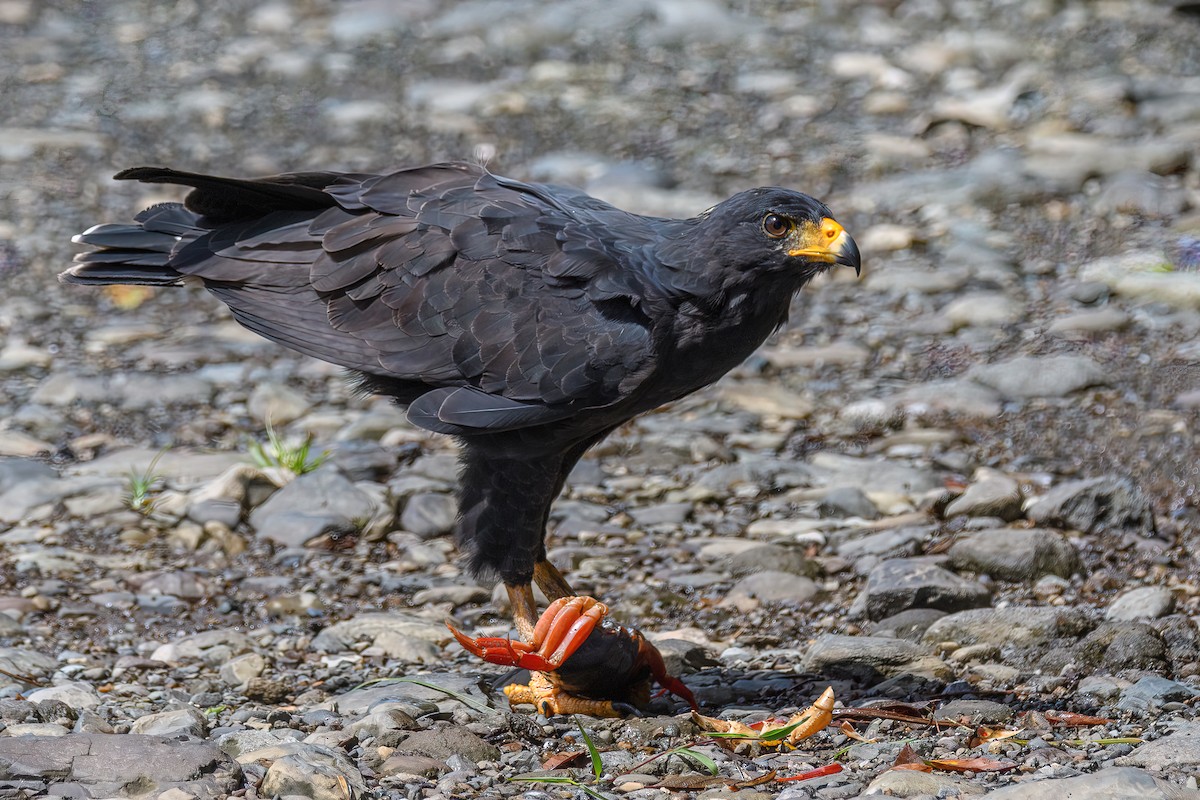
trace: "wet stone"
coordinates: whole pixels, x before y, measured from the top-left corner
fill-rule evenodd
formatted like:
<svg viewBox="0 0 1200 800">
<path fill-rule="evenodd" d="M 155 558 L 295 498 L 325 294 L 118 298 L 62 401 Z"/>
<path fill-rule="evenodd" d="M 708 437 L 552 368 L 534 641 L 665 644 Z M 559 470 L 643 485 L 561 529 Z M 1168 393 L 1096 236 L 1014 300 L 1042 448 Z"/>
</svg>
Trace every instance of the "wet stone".
<svg viewBox="0 0 1200 800">
<path fill-rule="evenodd" d="M 931 608 L 950 612 L 987 605 L 991 596 L 990 589 L 976 582 L 968 580 L 946 570 L 933 560 L 926 558 L 884 560 L 871 571 L 864 588 L 865 608 L 868 618 L 878 620 L 910 608 Z"/>
<path fill-rule="evenodd" d="M 830 634 L 823 634 L 811 645 L 804 658 L 805 670 L 832 677 L 847 677 L 870 685 L 886 677 L 901 674 L 932 674 L 948 675 L 948 671 L 940 660 L 930 655 L 924 647 L 900 639 Z"/>
<path fill-rule="evenodd" d="M 1110 380 L 1108 374 L 1099 364 L 1084 356 L 1054 356 L 1042 358 L 1020 357 L 1004 362 L 973 367 L 969 373 L 971 379 L 996 391 L 1006 398 L 1017 400 L 1036 398 L 1054 398 L 1063 397 L 1086 387 L 1106 384 Z"/>
<path fill-rule="evenodd" d="M 948 553 L 952 565 L 957 569 L 970 570 L 1004 580 L 1031 581 L 1048 574 L 1068 578 L 1082 567 L 1076 548 L 1058 532 L 1044 529 L 992 528 L 969 534 L 952 545 Z"/>
<path fill-rule="evenodd" d="M 793 604 L 803 604 L 820 594 L 820 587 L 811 579 L 788 572 L 768 570 L 755 573 L 741 579 L 732 587 L 721 605 L 734 607 L 743 612 L 751 611 L 761 604 L 786 603 Z"/>
<path fill-rule="evenodd" d="M 930 643 L 953 641 L 960 645 L 991 644 L 998 646 L 1031 647 L 1045 644 L 1061 638 L 1077 639 L 1087 633 L 1094 625 L 1086 614 L 1079 609 L 1019 606 L 1009 606 L 1002 608 L 980 608 L 950 614 L 936 621 L 926 630 L 923 641 Z"/>
<path fill-rule="evenodd" d="M 997 517 L 1007 522 L 1019 519 L 1022 515 L 1022 500 L 1019 487 L 1016 481 L 1006 476 L 996 475 L 971 484 L 966 491 L 947 506 L 944 515 L 948 518 L 960 515 L 975 517 Z"/>
<path fill-rule="evenodd" d="M 418 493 L 409 498 L 400 517 L 400 524 L 403 529 L 411 532 L 423 539 L 427 539 L 443 535 L 449 532 L 454 524 L 457 508 L 456 500 L 451 495 L 430 493 Z"/>
<path fill-rule="evenodd" d="M 1145 675 L 1134 684 L 1121 691 L 1117 707 L 1124 710 L 1141 711 L 1170 702 L 1187 702 L 1200 695 L 1200 689 L 1157 675 Z"/>
<path fill-rule="evenodd" d="M 1170 613 L 1174 606 L 1174 594 L 1168 588 L 1156 586 L 1145 586 L 1128 590 L 1115 598 L 1105 613 L 1106 619 L 1112 621 L 1130 621 L 1142 619 L 1157 619 Z"/>
<path fill-rule="evenodd" d="M 1093 800 L 1179 800 L 1186 796 L 1174 785 L 1156 778 L 1144 770 L 1118 766 L 1103 769 L 1091 774 L 1042 780 L 1023 779 L 1019 784 L 1003 787 L 989 793 L 994 800 L 1061 800 L 1074 797 L 1086 798 Z M 1117 763 L 1128 763 L 1128 756 Z M 1138 747 L 1138 752 L 1153 743 Z"/>
<path fill-rule="evenodd" d="M 818 510 L 822 516 L 838 518 L 856 517 L 863 519 L 876 519 L 879 515 L 879 511 L 862 490 L 855 487 L 838 487 L 827 492 L 818 504 Z"/>
<path fill-rule="evenodd" d="M 1055 487 L 1034 502 L 1027 510 L 1029 518 L 1036 523 L 1074 529 L 1090 533 L 1128 531 L 1149 534 L 1154 530 L 1153 514 L 1147 496 L 1127 478 L 1106 476 L 1063 483 Z"/>
</svg>

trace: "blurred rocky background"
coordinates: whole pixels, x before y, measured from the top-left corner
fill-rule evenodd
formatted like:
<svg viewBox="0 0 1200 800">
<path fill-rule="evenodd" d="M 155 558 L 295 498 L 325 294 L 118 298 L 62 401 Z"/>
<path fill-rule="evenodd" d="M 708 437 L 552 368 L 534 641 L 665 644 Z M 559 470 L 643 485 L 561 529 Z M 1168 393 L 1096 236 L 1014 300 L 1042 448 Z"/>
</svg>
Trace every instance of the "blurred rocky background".
<svg viewBox="0 0 1200 800">
<path fill-rule="evenodd" d="M 371 171 L 448 159 L 478 159 L 510 177 L 571 184 L 641 213 L 690 217 L 741 188 L 778 183 L 822 197 L 864 249 L 864 278 L 835 274 L 798 297 L 790 326 L 717 386 L 627 426 L 581 463 L 555 513 L 552 557 L 662 647 L 711 715 L 748 721 L 805 707 L 829 682 L 848 706 L 900 699 L 969 726 L 928 729 L 874 722 L 860 744 L 833 728 L 790 752 L 735 757 L 705 742 L 664 698 L 643 722 L 586 722 L 605 760 L 605 797 L 726 797 L 729 783 L 776 769 L 782 778 L 841 758 L 840 774 L 743 790 L 736 797 L 971 796 L 1195 797 L 1200 752 L 1193 707 L 1200 690 L 1197 427 L 1200 423 L 1200 17 L 1195 3 L 1146 0 L 729 1 L 209 2 L 0 0 L 0 795 L 199 797 L 573 797 L 577 787 L 509 780 L 539 777 L 546 756 L 580 746 L 574 722 L 512 715 L 479 676 L 491 671 L 448 645 L 447 615 L 473 632 L 506 633 L 504 612 L 458 569 L 447 533 L 455 514 L 453 442 L 412 428 L 386 403 L 353 395 L 339 371 L 253 337 L 202 291 L 85 290 L 58 285 L 77 231 L 180 195 L 171 188 L 111 182 L 116 170 L 145 163 L 238 176 L 324 168 Z M 989 757 L 1014 762 L 1006 773 L 885 771 L 906 741 L 927 758 Z M 645 759 L 688 742 L 717 761 L 718 776 L 679 756 Z M 969 739 L 979 723 L 1023 731 L 987 749 Z M 1053 728 L 1045 710 L 1085 712 L 1108 722 Z M 454 693 L 410 683 L 362 683 L 405 675 Z M 546 773 L 585 781 L 590 769 Z"/>
</svg>

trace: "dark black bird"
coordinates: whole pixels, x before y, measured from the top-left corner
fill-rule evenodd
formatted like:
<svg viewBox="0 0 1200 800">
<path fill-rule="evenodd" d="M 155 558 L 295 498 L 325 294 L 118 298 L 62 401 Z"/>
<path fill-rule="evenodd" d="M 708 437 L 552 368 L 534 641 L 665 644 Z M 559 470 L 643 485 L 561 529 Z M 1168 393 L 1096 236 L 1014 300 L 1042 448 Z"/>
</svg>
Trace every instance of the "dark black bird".
<svg viewBox="0 0 1200 800">
<path fill-rule="evenodd" d="M 576 190 L 503 178 L 470 163 L 446 163 L 377 175 L 314 171 L 242 181 L 150 167 L 125 170 L 114 177 L 193 187 L 184 202 L 152 206 L 136 216 L 136 223 L 96 225 L 74 240 L 93 247 L 60 277 L 65 283 L 175 285 L 194 278 L 226 304 L 243 326 L 283 345 L 357 372 L 364 387 L 404 404 L 414 425 L 459 437 L 463 447 L 457 540 L 475 574 L 497 573 L 509 588 L 519 633 L 529 641 L 536 617 L 531 580 L 552 599 L 573 594 L 561 574 L 546 560 L 543 539 L 549 510 L 568 473 L 587 449 L 633 416 L 686 395 L 720 378 L 785 322 L 791 298 L 812 276 L 835 265 L 861 266 L 857 246 L 820 201 L 784 188 L 743 191 L 691 220 L 651 218 L 625 212 Z"/>
</svg>

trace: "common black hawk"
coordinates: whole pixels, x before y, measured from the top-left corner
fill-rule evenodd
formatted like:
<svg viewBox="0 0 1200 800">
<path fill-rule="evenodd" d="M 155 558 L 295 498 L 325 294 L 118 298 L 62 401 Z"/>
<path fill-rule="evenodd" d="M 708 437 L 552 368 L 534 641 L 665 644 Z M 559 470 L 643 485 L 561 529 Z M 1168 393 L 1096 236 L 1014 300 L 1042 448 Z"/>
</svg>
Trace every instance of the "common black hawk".
<svg viewBox="0 0 1200 800">
<path fill-rule="evenodd" d="M 229 306 L 237 322 L 266 338 L 357 373 L 363 387 L 406 405 L 412 424 L 460 439 L 461 463 L 456 539 L 474 575 L 498 575 L 507 586 L 519 635 L 529 641 L 537 615 L 531 580 L 552 600 L 574 594 L 564 577 L 546 558 L 544 537 L 550 506 L 583 453 L 628 419 L 706 386 L 741 362 L 787 319 L 791 297 L 813 276 L 838 264 L 860 269 L 859 249 L 823 203 L 784 187 L 746 190 L 691 219 L 656 218 L 629 213 L 571 188 L 508 179 L 470 163 L 444 163 L 381 174 L 305 172 L 254 179 L 229 179 L 154 167 L 127 169 L 115 178 L 192 187 L 184 202 L 152 205 L 127 224 L 98 224 L 74 239 L 93 248 L 60 276 L 64 283 L 178 285 L 192 278 Z"/>
</svg>

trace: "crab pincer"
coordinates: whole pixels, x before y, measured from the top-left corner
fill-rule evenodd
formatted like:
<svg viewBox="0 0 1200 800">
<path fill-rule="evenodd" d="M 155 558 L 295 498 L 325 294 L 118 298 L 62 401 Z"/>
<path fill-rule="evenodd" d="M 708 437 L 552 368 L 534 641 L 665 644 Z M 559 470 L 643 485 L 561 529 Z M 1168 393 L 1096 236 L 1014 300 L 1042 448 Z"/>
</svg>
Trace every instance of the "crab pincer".
<svg viewBox="0 0 1200 800">
<path fill-rule="evenodd" d="M 544 714 L 584 714 L 611 717 L 624 716 L 649 702 L 652 681 L 687 701 L 693 709 L 697 708 L 693 695 L 679 679 L 668 674 L 660 652 L 636 630 L 626 628 L 607 618 L 608 607 L 590 597 L 576 596 L 556 599 L 539 618 L 530 642 L 494 637 L 471 638 L 447 623 L 454 636 L 466 650 L 491 663 L 528 669 L 534 673 L 529 684 L 504 687 L 511 704 L 531 703 Z"/>
</svg>

